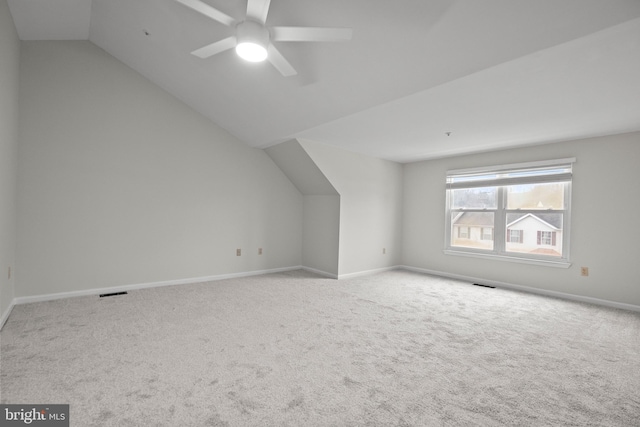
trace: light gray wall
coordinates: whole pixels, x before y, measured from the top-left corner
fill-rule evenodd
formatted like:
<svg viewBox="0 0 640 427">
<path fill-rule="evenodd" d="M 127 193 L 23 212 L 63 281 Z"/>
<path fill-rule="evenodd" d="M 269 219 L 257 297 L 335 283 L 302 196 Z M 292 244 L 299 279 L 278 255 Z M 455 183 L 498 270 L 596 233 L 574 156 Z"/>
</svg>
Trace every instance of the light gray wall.
<svg viewBox="0 0 640 427">
<path fill-rule="evenodd" d="M 640 305 L 640 280 L 635 268 L 640 258 L 640 228 L 634 224 L 640 208 L 640 199 L 637 186 L 640 181 L 638 162 L 640 158 L 640 132 L 610 136 L 427 161 L 405 165 L 404 227 L 403 238 L 403 264 L 414 267 L 552 291 L 636 305 Z M 444 255 L 445 176 L 447 169 L 453 169 L 561 158 L 576 157 L 572 190 L 571 253 L 572 267 L 565 269 Z M 589 267 L 590 276 L 586 277 L 580 275 L 580 266 Z"/>
<path fill-rule="evenodd" d="M 339 194 L 318 166 L 301 145 L 299 141 L 293 139 L 265 149 L 268 154 L 303 195 L 303 219 L 302 262 L 303 266 L 333 277 L 338 277 L 339 249 L 340 199 Z"/>
<path fill-rule="evenodd" d="M 340 200 L 340 195 L 304 195 L 302 262 L 304 266 L 337 277 L 339 273 Z"/>
<path fill-rule="evenodd" d="M 15 266 L 16 234 L 16 189 L 17 167 L 18 127 L 18 103 L 20 44 L 6 0 L 0 0 L 0 317 L 5 315 L 14 297 L 14 283 L 16 275 Z M 9 280 L 8 269 L 12 268 L 12 276 Z"/>
<path fill-rule="evenodd" d="M 21 68 L 19 176 L 18 193 L 18 266 L 21 273 L 16 291 L 17 296 L 27 296 L 299 266 L 301 262 L 303 200 L 299 192 L 263 150 L 251 149 L 88 41 L 59 41 L 55 42 L 23 42 Z M 242 248 L 243 255 L 236 258 L 236 248 Z"/>
<path fill-rule="evenodd" d="M 340 222 L 339 277 L 398 265 L 401 260 L 403 165 L 394 162 L 383 160 L 306 140 L 298 140 L 340 195 Z M 387 254 L 381 253 L 384 247 Z"/>
</svg>

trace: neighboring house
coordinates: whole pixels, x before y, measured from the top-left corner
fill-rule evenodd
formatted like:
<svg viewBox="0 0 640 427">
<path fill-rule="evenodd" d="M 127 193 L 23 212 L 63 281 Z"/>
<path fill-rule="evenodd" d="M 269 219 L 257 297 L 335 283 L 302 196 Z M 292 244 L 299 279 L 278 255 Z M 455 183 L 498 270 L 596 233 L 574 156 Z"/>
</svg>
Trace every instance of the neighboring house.
<svg viewBox="0 0 640 427">
<path fill-rule="evenodd" d="M 550 213 L 542 213 L 536 214 L 529 213 L 525 214 L 509 214 L 506 235 L 506 251 L 513 252 L 538 253 L 544 255 L 561 256 L 562 250 L 562 232 L 561 215 Z M 494 229 L 494 217 L 492 212 L 461 212 L 452 221 L 452 243 L 456 246 L 487 249 L 493 249 Z"/>
<path fill-rule="evenodd" d="M 506 247 L 507 251 L 534 253 L 557 256 L 561 256 L 562 250 L 562 232 L 561 215 L 540 213 L 536 214 L 527 213 L 527 214 L 518 215 L 512 214 L 508 216 L 509 223 L 507 225 Z"/>
<path fill-rule="evenodd" d="M 464 212 L 459 214 L 453 219 L 452 240 L 453 244 L 457 246 L 474 247 L 486 249 L 493 249 L 494 223 L 494 214 L 490 212 Z"/>
</svg>

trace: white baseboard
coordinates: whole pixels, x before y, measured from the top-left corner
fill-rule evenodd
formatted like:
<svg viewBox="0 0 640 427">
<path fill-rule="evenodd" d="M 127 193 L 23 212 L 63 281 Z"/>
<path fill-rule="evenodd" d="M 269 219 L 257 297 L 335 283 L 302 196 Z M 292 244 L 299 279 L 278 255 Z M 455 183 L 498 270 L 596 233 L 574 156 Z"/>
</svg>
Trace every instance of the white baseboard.
<svg viewBox="0 0 640 427">
<path fill-rule="evenodd" d="M 15 298 L 14 298 L 7 309 L 3 314 L 2 312 L 2 316 L 0 319 L 0 331 L 1 331 L 9 317 L 15 304 Z"/>
<path fill-rule="evenodd" d="M 157 287 L 208 282 L 234 278 L 246 277 L 301 269 L 303 266 L 294 266 L 264 270 L 259 270 L 246 272 L 225 274 L 210 276 L 164 281 L 127 285 L 104 288 L 99 288 L 77 291 L 64 292 L 32 296 L 14 298 L 12 305 L 25 304 L 29 303 L 47 301 L 82 296 L 88 296 L 129 291 Z"/>
<path fill-rule="evenodd" d="M 304 266 L 300 267 L 304 270 L 330 278 L 334 279 L 338 279 L 338 275 L 321 270 L 309 267 Z"/>
<path fill-rule="evenodd" d="M 246 277 L 302 269 L 327 277 L 334 279 L 343 279 L 373 274 L 398 268 L 398 266 L 389 267 L 347 274 L 338 275 L 309 267 L 299 265 L 288 267 L 217 275 L 155 282 L 125 285 L 112 287 L 91 289 L 56 293 L 22 297 L 17 297 L 13 299 L 11 306 L 39 302 L 82 296 L 88 296 L 129 291 L 148 288 L 199 283 L 235 278 Z M 10 312 L 10 308 L 3 316 L 2 321 L 6 321 Z"/>
<path fill-rule="evenodd" d="M 405 270 L 448 278 L 475 283 L 490 285 L 500 288 L 511 289 L 536 294 L 587 303 L 638 312 L 640 312 L 640 306 L 636 305 L 607 300 L 584 296 L 542 289 L 526 286 L 474 277 L 439 271 L 408 266 L 403 265 L 399 267 Z"/>
<path fill-rule="evenodd" d="M 340 280 L 341 279 L 346 279 L 375 274 L 378 273 L 393 270 L 400 268 L 400 266 L 394 266 L 381 268 L 350 273 L 344 274 L 335 274 L 309 267 L 303 266 L 302 269 L 311 272 L 327 277 Z"/>
<path fill-rule="evenodd" d="M 374 274 L 398 269 L 403 266 L 389 266 L 391 267 L 386 267 L 363 271 L 344 274 L 339 274 L 337 279 L 345 279 Z"/>
<path fill-rule="evenodd" d="M 15 305 L 54 300 L 80 296 L 87 296 L 128 291 L 165 286 L 199 283 L 289 271 L 303 269 L 333 279 L 346 279 L 399 269 L 475 283 L 485 284 L 501 288 L 517 290 L 526 292 L 621 309 L 640 312 L 640 306 L 636 305 L 560 292 L 525 286 L 445 272 L 402 265 L 339 275 L 304 266 L 295 266 L 279 268 L 192 278 L 110 287 L 23 297 L 17 297 L 13 299 L 10 305 L 0 318 L 0 330 L 2 329 Z"/>
</svg>

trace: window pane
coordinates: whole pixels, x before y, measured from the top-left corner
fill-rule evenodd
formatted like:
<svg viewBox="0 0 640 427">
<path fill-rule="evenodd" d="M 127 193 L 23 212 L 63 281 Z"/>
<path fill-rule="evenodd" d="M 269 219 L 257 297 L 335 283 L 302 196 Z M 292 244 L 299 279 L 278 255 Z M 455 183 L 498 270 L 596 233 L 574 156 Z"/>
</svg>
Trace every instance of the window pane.
<svg viewBox="0 0 640 427">
<path fill-rule="evenodd" d="M 508 229 L 507 232 L 507 242 L 512 243 L 522 243 L 523 237 L 523 230 L 513 229 Z"/>
<path fill-rule="evenodd" d="M 456 189 L 451 191 L 451 209 L 460 209 L 464 208 L 471 209 L 494 209 L 497 207 L 496 196 L 498 187 L 484 187 L 480 188 Z"/>
<path fill-rule="evenodd" d="M 490 250 L 493 250 L 493 238 L 494 216 L 494 212 L 453 212 L 451 215 L 451 222 L 452 226 L 451 235 L 451 246 Z"/>
<path fill-rule="evenodd" d="M 483 227 L 482 230 L 482 240 L 493 240 L 493 228 L 491 227 Z"/>
<path fill-rule="evenodd" d="M 507 186 L 507 209 L 538 209 L 543 210 L 564 209 L 564 197 L 565 183 L 544 183 L 542 184 L 528 184 Z"/>
<path fill-rule="evenodd" d="M 562 256 L 563 213 L 544 213 L 507 213 L 506 218 L 507 222 L 506 227 L 506 251 L 511 252 L 560 257 Z"/>
</svg>

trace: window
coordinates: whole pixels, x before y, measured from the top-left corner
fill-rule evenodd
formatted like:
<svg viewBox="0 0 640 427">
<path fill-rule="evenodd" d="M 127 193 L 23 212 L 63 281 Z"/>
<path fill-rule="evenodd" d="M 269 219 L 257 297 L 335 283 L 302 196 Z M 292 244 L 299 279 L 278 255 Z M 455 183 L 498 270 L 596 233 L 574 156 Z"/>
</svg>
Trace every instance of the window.
<svg viewBox="0 0 640 427">
<path fill-rule="evenodd" d="M 493 240 L 493 229 L 491 228 L 482 228 L 482 240 Z"/>
<path fill-rule="evenodd" d="M 523 231 L 521 230 L 507 230 L 508 235 L 507 238 L 507 242 L 512 243 L 523 243 Z"/>
<path fill-rule="evenodd" d="M 543 162 L 537 162 L 473 169 L 449 171 L 447 176 L 446 199 L 446 242 L 445 253 L 450 254 L 487 257 L 567 267 L 569 263 L 569 247 L 570 195 L 573 159 L 561 159 Z"/>
<path fill-rule="evenodd" d="M 537 234 L 537 244 L 540 245 L 555 245 L 556 239 L 556 232 L 542 231 L 538 231 Z"/>
</svg>

